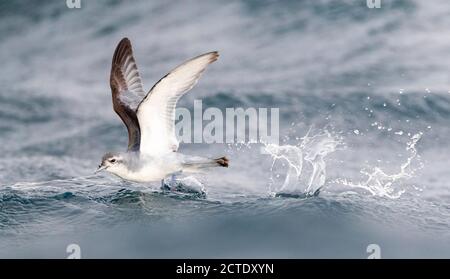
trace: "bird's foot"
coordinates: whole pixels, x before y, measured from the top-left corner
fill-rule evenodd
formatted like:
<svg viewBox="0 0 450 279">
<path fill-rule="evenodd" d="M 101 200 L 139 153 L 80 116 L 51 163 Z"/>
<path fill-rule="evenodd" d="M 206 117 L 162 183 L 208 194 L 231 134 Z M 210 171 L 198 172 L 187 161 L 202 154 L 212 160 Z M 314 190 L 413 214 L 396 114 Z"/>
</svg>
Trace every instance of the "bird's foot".
<svg viewBox="0 0 450 279">
<path fill-rule="evenodd" d="M 173 175 L 169 181 L 163 179 L 161 183 L 161 189 L 164 191 L 176 192 L 186 194 L 192 194 L 197 195 L 204 198 L 206 197 L 206 193 L 203 186 L 199 181 L 192 177 L 188 177 L 177 180 L 174 175 Z"/>
</svg>

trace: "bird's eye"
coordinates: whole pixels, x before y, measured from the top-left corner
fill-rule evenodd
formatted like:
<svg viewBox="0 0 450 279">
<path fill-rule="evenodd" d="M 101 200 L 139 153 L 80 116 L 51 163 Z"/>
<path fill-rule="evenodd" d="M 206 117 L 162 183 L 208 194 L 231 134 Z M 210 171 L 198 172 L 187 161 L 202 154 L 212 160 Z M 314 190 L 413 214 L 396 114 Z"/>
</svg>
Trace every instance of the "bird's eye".
<svg viewBox="0 0 450 279">
<path fill-rule="evenodd" d="M 116 161 L 116 159 L 111 159 L 110 161 L 111 163 L 115 163 Z"/>
</svg>

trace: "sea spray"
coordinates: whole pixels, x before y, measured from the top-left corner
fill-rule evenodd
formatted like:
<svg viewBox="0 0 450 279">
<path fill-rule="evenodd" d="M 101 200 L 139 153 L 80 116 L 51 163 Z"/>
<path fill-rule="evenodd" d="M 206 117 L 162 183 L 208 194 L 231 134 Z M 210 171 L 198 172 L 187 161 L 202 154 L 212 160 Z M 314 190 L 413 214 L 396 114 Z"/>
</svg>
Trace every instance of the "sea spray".
<svg viewBox="0 0 450 279">
<path fill-rule="evenodd" d="M 313 136 L 310 136 L 310 129 L 307 134 L 301 139 L 299 145 L 284 145 L 268 144 L 263 147 L 262 152 L 271 156 L 273 160 L 271 167 L 271 182 L 269 186 L 269 190 L 271 194 L 280 195 L 298 195 L 306 197 L 316 195 L 324 185 L 326 180 L 326 164 L 324 158 L 335 151 L 342 142 L 340 138 L 326 130 Z M 282 186 L 277 189 L 273 188 L 273 172 L 275 163 L 280 160 L 287 164 L 287 169 L 285 178 Z M 313 168 L 311 174 L 307 183 L 302 183 L 301 178 L 304 160 Z"/>
<path fill-rule="evenodd" d="M 363 169 L 359 172 L 367 177 L 366 181 L 354 182 L 344 178 L 333 181 L 352 188 L 358 188 L 363 189 L 375 196 L 386 197 L 393 199 L 399 198 L 405 191 L 404 189 L 397 189 L 398 183 L 414 176 L 415 172 L 423 166 L 419 159 L 419 167 L 413 169 L 412 164 L 414 160 L 419 158 L 417 152 L 416 145 L 421 138 L 423 134 L 422 132 L 414 134 L 407 143 L 406 150 L 410 154 L 407 160 L 400 166 L 400 170 L 398 173 L 388 174 L 379 167 L 374 167 L 368 170 Z"/>
</svg>

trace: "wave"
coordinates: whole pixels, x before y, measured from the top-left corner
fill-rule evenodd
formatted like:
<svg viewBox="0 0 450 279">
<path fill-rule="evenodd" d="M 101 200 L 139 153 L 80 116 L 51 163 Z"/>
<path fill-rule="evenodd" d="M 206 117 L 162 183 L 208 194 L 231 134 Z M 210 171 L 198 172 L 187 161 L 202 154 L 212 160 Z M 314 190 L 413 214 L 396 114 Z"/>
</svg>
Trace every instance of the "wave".
<svg viewBox="0 0 450 279">
<path fill-rule="evenodd" d="M 0 250 L 4 253 L 14 253 L 19 238 L 33 235 L 53 237 L 84 232 L 92 243 L 91 231 L 111 233 L 119 226 L 133 225 L 127 234 L 138 243 L 159 243 L 151 251 L 174 251 L 193 235 L 209 237 L 221 236 L 221 243 L 232 243 L 246 227 L 249 237 L 273 236 L 267 243 L 258 238 L 258 248 L 279 249 L 282 256 L 295 239 L 316 240 L 323 249 L 323 239 L 345 239 L 342 245 L 366 242 L 374 227 L 381 228 L 380 239 L 392 244 L 390 228 L 399 225 L 398 238 L 422 232 L 448 239 L 448 157 L 450 102 L 448 71 L 450 41 L 441 38 L 449 21 L 450 6 L 443 0 L 428 2 L 417 0 L 382 1 L 385 8 L 375 11 L 365 7 L 365 1 L 239 1 L 175 2 L 159 0 L 151 1 L 83 1 L 80 10 L 69 10 L 63 1 L 0 1 L 0 59 L 2 66 L 0 97 L 0 245 L 6 243 L 13 248 Z M 194 99 L 202 99 L 204 107 L 280 107 L 280 145 L 269 148 L 270 154 L 261 154 L 261 145 L 183 145 L 180 150 L 186 154 L 227 155 L 231 161 L 229 169 L 203 174 L 199 178 L 206 187 L 207 199 L 161 192 L 152 185 L 133 185 L 108 176 L 91 176 L 102 154 L 108 151 L 126 149 L 126 129 L 112 110 L 109 80 L 112 53 L 118 41 L 125 36 L 131 38 L 145 89 L 149 88 L 168 71 L 186 59 L 211 50 L 221 51 L 220 60 L 209 68 L 196 87 L 180 101 L 180 106 L 192 109 Z M 217 219 L 207 236 L 198 228 L 191 221 L 198 218 Z M 135 224 L 146 224 L 163 232 L 149 235 Z M 182 222 L 191 223 L 174 233 L 165 225 Z M 288 193 L 301 194 L 281 197 L 272 194 L 283 189 Z M 355 243 L 355 223 L 362 223 L 359 237 Z M 172 242 L 161 250 L 161 240 Z M 317 238 L 318 230 L 326 237 Z M 310 144 L 301 146 L 302 138 Z M 123 243 L 121 236 L 113 243 Z M 174 243 L 173 239 L 187 240 Z"/>
</svg>

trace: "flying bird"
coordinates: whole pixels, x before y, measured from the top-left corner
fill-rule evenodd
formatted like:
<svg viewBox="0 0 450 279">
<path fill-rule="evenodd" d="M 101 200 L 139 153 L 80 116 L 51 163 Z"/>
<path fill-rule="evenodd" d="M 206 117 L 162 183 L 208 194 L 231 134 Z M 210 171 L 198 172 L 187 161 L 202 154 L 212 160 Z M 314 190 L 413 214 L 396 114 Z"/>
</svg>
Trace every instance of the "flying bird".
<svg viewBox="0 0 450 279">
<path fill-rule="evenodd" d="M 126 152 L 109 152 L 104 155 L 96 172 L 104 170 L 109 172 L 126 180 L 137 182 L 148 182 L 161 181 L 164 186 L 164 178 L 179 173 L 194 173 L 206 168 L 219 166 L 228 168 L 228 160 L 225 156 L 215 159 L 184 155 L 177 152 L 179 144 L 175 134 L 175 109 L 178 100 L 196 84 L 207 66 L 218 59 L 218 52 L 209 52 L 188 60 L 171 71 L 162 78 L 146 94 L 144 90 L 133 53 L 131 43 L 128 38 L 123 38 L 118 45 L 113 56 L 110 78 L 110 85 L 112 93 L 112 101 L 114 110 L 119 116 L 127 128 L 128 134 L 128 147 Z"/>
</svg>

